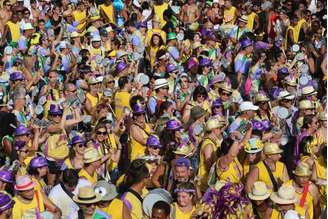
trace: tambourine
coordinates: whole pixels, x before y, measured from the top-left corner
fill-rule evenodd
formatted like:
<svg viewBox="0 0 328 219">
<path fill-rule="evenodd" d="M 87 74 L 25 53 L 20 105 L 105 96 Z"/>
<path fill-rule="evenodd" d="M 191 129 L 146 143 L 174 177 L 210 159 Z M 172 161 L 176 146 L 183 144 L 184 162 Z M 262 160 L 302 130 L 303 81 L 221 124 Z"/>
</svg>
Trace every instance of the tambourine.
<svg viewBox="0 0 328 219">
<path fill-rule="evenodd" d="M 302 74 L 307 74 L 309 71 L 309 66 L 306 64 L 301 64 L 299 68 L 299 70 L 301 73 Z"/>
<path fill-rule="evenodd" d="M 85 115 L 83 118 L 83 122 L 84 124 L 88 124 L 91 123 L 92 117 L 89 115 Z"/>
<path fill-rule="evenodd" d="M 35 109 L 35 113 L 38 115 L 41 115 L 43 113 L 44 109 L 42 105 L 36 105 Z"/>
<path fill-rule="evenodd" d="M 136 81 L 140 82 L 141 84 L 146 85 L 149 83 L 149 79 L 148 75 L 147 75 L 143 73 L 139 73 L 136 77 Z"/>
<path fill-rule="evenodd" d="M 306 75 L 302 75 L 299 79 L 299 80 L 300 85 L 306 86 L 309 82 L 309 77 Z"/>
<path fill-rule="evenodd" d="M 38 104 L 39 105 L 43 106 L 47 101 L 47 98 L 45 96 L 41 96 L 39 99 Z"/>
<path fill-rule="evenodd" d="M 292 51 L 295 53 L 299 51 L 300 49 L 299 45 L 295 44 L 292 46 Z"/>
</svg>

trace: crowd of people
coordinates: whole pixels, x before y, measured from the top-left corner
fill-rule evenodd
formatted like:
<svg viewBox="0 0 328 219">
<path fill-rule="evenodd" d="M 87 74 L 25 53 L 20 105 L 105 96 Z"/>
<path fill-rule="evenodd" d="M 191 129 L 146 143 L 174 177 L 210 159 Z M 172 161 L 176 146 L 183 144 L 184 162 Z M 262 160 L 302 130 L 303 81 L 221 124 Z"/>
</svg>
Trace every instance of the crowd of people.
<svg viewBox="0 0 328 219">
<path fill-rule="evenodd" d="M 327 80 L 327 25 L 326 0 L 201 0 L 154 0 L 3 0 L 0 12 L 0 219 L 60 219 L 141 219 L 145 218 L 160 219 L 322 219 L 326 218 L 327 148 L 326 84 Z"/>
</svg>

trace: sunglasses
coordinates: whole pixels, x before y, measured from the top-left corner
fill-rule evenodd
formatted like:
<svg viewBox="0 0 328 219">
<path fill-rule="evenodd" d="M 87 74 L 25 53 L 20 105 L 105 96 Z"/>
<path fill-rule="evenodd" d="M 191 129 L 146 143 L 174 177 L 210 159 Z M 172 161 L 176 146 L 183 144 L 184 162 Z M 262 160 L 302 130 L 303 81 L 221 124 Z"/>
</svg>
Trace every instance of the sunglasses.
<svg viewBox="0 0 328 219">
<path fill-rule="evenodd" d="M 106 132 L 97 131 L 96 134 L 99 135 L 106 135 L 108 133 Z"/>
<path fill-rule="evenodd" d="M 230 93 L 222 92 L 221 91 L 221 95 L 224 96 L 230 96 L 231 94 Z"/>
<path fill-rule="evenodd" d="M 162 87 L 161 89 L 169 90 L 169 87 Z"/>
<path fill-rule="evenodd" d="M 115 81 L 113 80 L 109 81 L 108 80 L 108 84 L 115 83 Z"/>
<path fill-rule="evenodd" d="M 61 117 L 63 115 L 61 114 L 53 114 L 50 116 L 55 117 Z"/>
<path fill-rule="evenodd" d="M 199 94 L 198 96 L 197 94 L 197 98 L 203 97 L 204 98 L 207 96 L 203 94 Z"/>
<path fill-rule="evenodd" d="M 28 150 L 19 150 L 19 152 L 28 153 Z"/>
<path fill-rule="evenodd" d="M 85 146 L 86 145 L 80 143 L 75 145 L 80 148 L 84 148 Z"/>
<path fill-rule="evenodd" d="M 149 146 L 149 148 L 156 150 L 158 150 L 156 149 L 160 150 L 160 147 L 156 146 Z"/>
</svg>

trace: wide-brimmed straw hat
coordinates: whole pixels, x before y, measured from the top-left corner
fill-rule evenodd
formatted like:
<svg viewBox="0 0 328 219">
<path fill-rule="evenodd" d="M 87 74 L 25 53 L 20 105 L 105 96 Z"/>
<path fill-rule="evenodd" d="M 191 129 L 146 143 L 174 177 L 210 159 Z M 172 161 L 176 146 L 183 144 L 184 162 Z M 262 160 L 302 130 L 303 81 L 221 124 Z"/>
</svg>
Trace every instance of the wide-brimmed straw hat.
<svg viewBox="0 0 328 219">
<path fill-rule="evenodd" d="M 295 170 L 293 171 L 294 175 L 302 177 L 307 177 L 312 175 L 312 172 L 309 165 L 308 164 L 304 162 L 300 162 L 297 166 Z"/>
<path fill-rule="evenodd" d="M 92 147 L 88 147 L 90 148 L 87 148 L 84 152 L 83 160 L 85 164 L 94 162 L 101 159 L 102 157 L 100 153 L 99 154 L 98 150 Z"/>
<path fill-rule="evenodd" d="M 89 204 L 96 203 L 102 200 L 102 196 L 101 195 L 96 193 L 91 186 L 83 186 L 85 187 L 80 187 L 78 191 L 78 194 L 73 197 L 73 201 L 77 203 L 84 204 Z"/>
<path fill-rule="evenodd" d="M 267 199 L 270 195 L 271 192 L 268 189 L 265 183 L 261 181 L 256 181 L 253 185 L 250 193 L 248 193 L 248 197 L 252 200 L 258 201 Z"/>
<path fill-rule="evenodd" d="M 278 190 L 278 192 L 273 192 L 270 197 L 270 198 L 274 203 L 284 205 L 297 203 L 297 199 L 295 189 L 293 186 L 283 185 Z"/>
<path fill-rule="evenodd" d="M 211 117 L 206 123 L 206 131 L 210 131 L 216 128 L 224 127 L 226 124 L 226 122 L 224 118 L 222 117 Z"/>
</svg>

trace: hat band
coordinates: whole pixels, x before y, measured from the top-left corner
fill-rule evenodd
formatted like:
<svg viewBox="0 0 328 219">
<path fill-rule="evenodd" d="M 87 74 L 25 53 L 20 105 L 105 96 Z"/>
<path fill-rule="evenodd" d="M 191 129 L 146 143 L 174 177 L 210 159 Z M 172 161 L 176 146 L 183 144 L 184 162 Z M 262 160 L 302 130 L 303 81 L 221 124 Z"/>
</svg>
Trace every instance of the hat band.
<svg viewBox="0 0 328 219">
<path fill-rule="evenodd" d="M 11 207 L 11 205 L 15 204 L 13 202 L 13 200 L 10 200 L 8 203 L 0 207 L 0 211 L 2 211 L 6 210 Z"/>
<path fill-rule="evenodd" d="M 16 190 L 20 190 L 25 189 L 32 185 L 33 185 L 33 181 L 30 181 L 30 182 L 24 185 L 18 185 L 14 186 L 16 187 Z"/>
<path fill-rule="evenodd" d="M 82 197 L 78 196 L 78 199 L 84 201 L 92 200 L 96 198 L 96 195 L 95 195 L 91 197 Z"/>
</svg>

